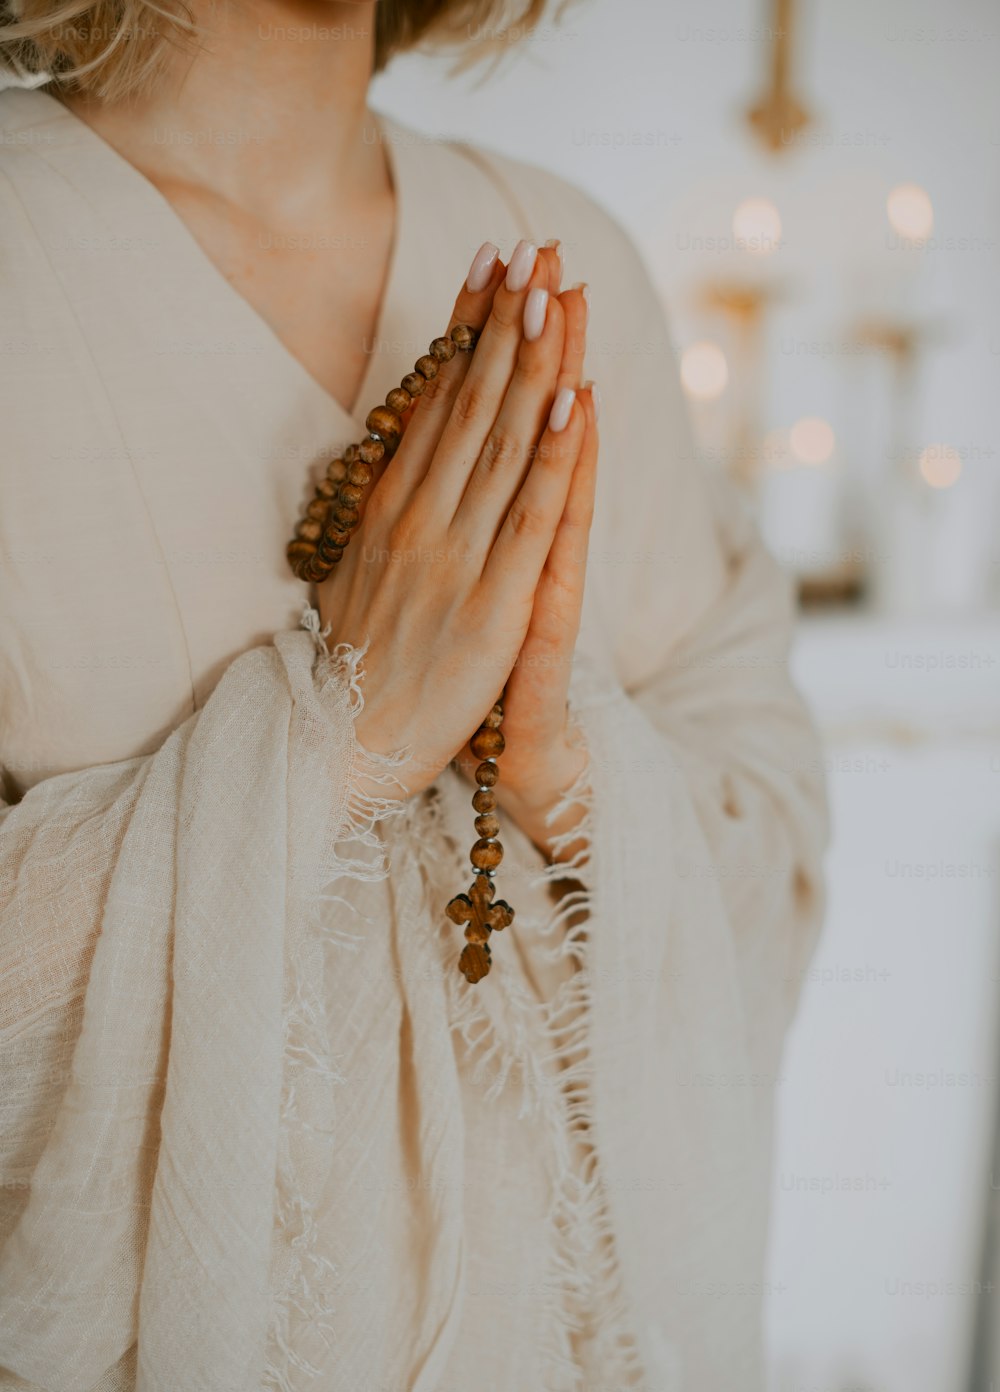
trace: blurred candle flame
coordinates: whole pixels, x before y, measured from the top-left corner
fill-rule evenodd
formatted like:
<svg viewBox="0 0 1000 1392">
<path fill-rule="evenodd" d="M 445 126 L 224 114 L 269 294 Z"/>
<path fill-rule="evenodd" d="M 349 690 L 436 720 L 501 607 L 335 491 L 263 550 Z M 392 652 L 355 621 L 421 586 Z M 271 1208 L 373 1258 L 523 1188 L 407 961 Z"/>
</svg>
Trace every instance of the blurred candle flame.
<svg viewBox="0 0 1000 1392">
<path fill-rule="evenodd" d="M 835 436 L 831 425 L 824 419 L 817 417 L 805 417 L 795 423 L 789 433 L 789 445 L 794 458 L 803 464 L 818 465 L 825 463 L 832 457 L 835 446 Z"/>
<path fill-rule="evenodd" d="M 701 341 L 691 345 L 683 351 L 681 362 L 681 377 L 683 388 L 688 396 L 699 401 L 710 401 L 719 397 L 726 388 L 729 374 L 725 355 L 718 345 L 709 341 Z"/>
<path fill-rule="evenodd" d="M 886 204 L 889 221 L 894 231 L 903 239 L 914 242 L 924 240 L 930 236 L 934 223 L 933 205 L 927 191 L 917 184 L 906 183 L 894 187 L 888 195 Z"/>
<path fill-rule="evenodd" d="M 736 208 L 733 219 L 733 235 L 740 248 L 754 255 L 768 255 L 777 250 L 781 245 L 782 227 L 780 215 L 774 203 L 762 196 L 744 199 Z"/>
<path fill-rule="evenodd" d="M 937 489 L 948 489 L 956 483 L 962 472 L 962 463 L 960 454 L 955 448 L 946 444 L 936 443 L 923 448 L 918 460 L 918 468 L 925 482 L 931 487 Z"/>
</svg>

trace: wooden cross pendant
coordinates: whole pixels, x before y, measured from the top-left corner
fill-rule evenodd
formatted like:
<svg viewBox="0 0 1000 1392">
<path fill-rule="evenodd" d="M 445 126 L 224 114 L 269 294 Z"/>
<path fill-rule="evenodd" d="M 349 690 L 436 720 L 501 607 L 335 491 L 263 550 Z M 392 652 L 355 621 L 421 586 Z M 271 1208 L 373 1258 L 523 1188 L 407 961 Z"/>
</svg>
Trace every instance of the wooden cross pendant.
<svg viewBox="0 0 1000 1392">
<path fill-rule="evenodd" d="M 494 888 L 491 878 L 483 874 L 477 874 L 468 894 L 459 894 L 448 903 L 446 911 L 450 919 L 457 924 L 466 924 L 465 935 L 468 941 L 460 956 L 458 967 L 470 983 L 476 983 L 489 973 L 492 955 L 487 941 L 492 931 L 508 927 L 514 918 L 514 910 L 503 899 L 492 903 Z"/>
</svg>

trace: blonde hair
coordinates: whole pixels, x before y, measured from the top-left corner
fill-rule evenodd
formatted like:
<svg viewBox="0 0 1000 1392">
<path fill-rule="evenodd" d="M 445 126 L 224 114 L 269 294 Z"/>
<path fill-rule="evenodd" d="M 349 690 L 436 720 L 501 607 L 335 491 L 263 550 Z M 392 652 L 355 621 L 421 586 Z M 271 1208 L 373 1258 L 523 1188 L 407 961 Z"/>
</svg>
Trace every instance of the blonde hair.
<svg viewBox="0 0 1000 1392">
<path fill-rule="evenodd" d="M 110 103 L 151 88 L 163 70 L 171 45 L 195 44 L 199 31 L 185 0 L 0 0 L 0 70 L 23 77 L 48 75 L 57 85 Z M 512 20 L 506 0 L 380 0 L 375 9 L 375 66 L 381 70 L 395 53 L 412 47 L 426 38 L 496 51 L 539 20 L 548 0 L 523 0 Z"/>
</svg>

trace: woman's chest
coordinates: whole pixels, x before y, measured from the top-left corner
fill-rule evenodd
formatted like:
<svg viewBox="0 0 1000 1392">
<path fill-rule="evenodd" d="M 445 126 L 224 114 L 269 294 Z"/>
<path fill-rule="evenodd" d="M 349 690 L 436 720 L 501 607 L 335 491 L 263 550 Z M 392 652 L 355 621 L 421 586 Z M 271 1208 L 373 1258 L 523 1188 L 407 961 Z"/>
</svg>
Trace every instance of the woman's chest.
<svg viewBox="0 0 1000 1392">
<path fill-rule="evenodd" d="M 0 544 L 3 560 L 2 602 L 5 638 L 0 658 L 0 759 L 19 792 L 50 775 L 149 753 L 206 699 L 232 658 L 297 624 L 308 592 L 289 574 L 283 551 L 308 488 L 309 473 L 350 437 L 351 423 L 325 407 L 318 392 L 272 368 L 249 344 L 204 320 L 179 333 L 151 320 L 133 352 L 116 342 L 91 342 L 91 353 L 81 361 L 71 340 L 61 340 L 53 355 L 62 377 L 59 410 L 36 422 L 19 455 L 31 465 L 4 475 Z"/>
<path fill-rule="evenodd" d="M 325 392 L 348 408 L 356 401 L 367 371 L 386 289 L 394 231 L 394 199 L 390 185 L 350 204 L 336 205 L 324 213 L 264 219 L 209 194 L 166 182 L 159 189 L 214 269 Z"/>
</svg>

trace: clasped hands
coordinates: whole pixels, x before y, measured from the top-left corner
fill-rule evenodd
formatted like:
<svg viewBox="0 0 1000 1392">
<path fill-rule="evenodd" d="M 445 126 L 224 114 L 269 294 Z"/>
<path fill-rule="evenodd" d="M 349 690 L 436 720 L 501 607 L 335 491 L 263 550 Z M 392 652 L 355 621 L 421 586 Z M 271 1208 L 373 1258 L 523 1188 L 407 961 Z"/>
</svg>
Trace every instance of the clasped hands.
<svg viewBox="0 0 1000 1392">
<path fill-rule="evenodd" d="M 357 535 L 331 576 L 318 587 L 318 606 L 331 643 L 365 644 L 364 706 L 355 719 L 358 740 L 373 753 L 411 752 L 394 773 L 408 796 L 427 788 L 452 760 L 468 774 L 476 764 L 467 742 L 504 687 L 506 750 L 500 763 L 499 805 L 546 854 L 552 854 L 552 836 L 568 827 L 546 825 L 549 812 L 582 771 L 586 756 L 569 731 L 567 699 L 572 661 L 580 620 L 598 455 L 596 387 L 580 385 L 589 313 L 586 286 L 561 290 L 562 263 L 557 242 L 539 248 L 522 240 L 506 266 L 490 242 L 478 250 L 447 327 L 465 322 L 480 331 L 475 354 L 455 354 L 407 412 L 403 437 L 392 459 L 378 466 Z"/>
</svg>

